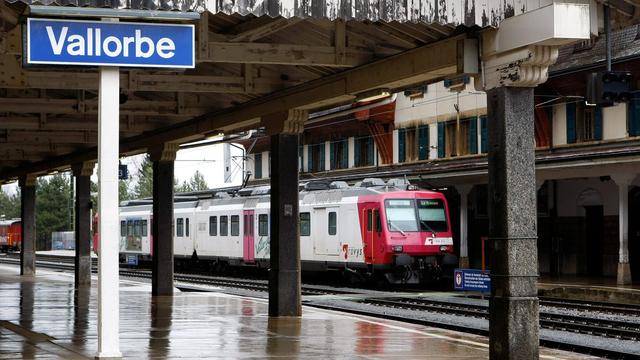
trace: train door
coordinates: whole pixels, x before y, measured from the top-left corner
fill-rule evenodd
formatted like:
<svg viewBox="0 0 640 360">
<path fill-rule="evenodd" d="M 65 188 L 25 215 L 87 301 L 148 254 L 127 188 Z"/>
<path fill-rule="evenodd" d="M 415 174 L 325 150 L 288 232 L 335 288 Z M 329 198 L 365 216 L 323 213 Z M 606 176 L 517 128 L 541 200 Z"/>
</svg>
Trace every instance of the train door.
<svg viewBox="0 0 640 360">
<path fill-rule="evenodd" d="M 254 228 L 255 216 L 255 210 L 243 210 L 243 250 L 243 258 L 245 262 L 249 263 L 253 263 L 255 260 L 255 250 L 254 246 L 255 240 Z"/>
<path fill-rule="evenodd" d="M 339 255 L 340 251 L 339 247 L 338 228 L 338 207 L 333 207 L 331 208 L 318 208 L 314 209 L 312 227 L 313 225 L 313 232 L 314 254 L 319 255 Z"/>
<path fill-rule="evenodd" d="M 382 227 L 380 215 L 380 204 L 376 203 L 365 203 L 362 209 L 362 217 L 363 221 L 361 222 L 363 229 L 362 231 L 363 235 L 363 250 L 365 258 L 365 262 L 371 264 L 376 262 L 376 244 L 379 244 L 382 231 Z"/>
</svg>

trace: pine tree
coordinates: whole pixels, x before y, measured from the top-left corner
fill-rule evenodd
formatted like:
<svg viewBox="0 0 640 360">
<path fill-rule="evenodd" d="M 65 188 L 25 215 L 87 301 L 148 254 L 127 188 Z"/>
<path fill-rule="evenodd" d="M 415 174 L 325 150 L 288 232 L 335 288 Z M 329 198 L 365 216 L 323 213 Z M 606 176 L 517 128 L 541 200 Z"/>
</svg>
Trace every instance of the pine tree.
<svg viewBox="0 0 640 360">
<path fill-rule="evenodd" d="M 202 174 L 197 169 L 196 171 L 190 180 L 189 183 L 192 192 L 193 191 L 201 191 L 208 190 L 208 185 Z"/>
<path fill-rule="evenodd" d="M 0 217 L 4 217 L 5 219 L 20 218 L 21 214 L 21 197 L 20 190 L 18 187 L 16 193 L 12 194 L 8 193 L 3 190 L 0 190 Z"/>
<path fill-rule="evenodd" d="M 70 184 L 66 175 L 57 174 L 50 177 L 42 177 L 38 179 L 36 187 L 36 236 L 40 239 L 46 241 L 51 240 L 51 233 L 55 231 L 68 231 L 72 229 L 72 209 L 68 208 L 71 202 L 70 193 Z"/>
<path fill-rule="evenodd" d="M 144 198 L 151 198 L 153 195 L 153 166 L 148 154 L 147 154 L 138 169 L 137 178 L 137 182 L 134 188 L 133 194 L 137 199 Z"/>
</svg>

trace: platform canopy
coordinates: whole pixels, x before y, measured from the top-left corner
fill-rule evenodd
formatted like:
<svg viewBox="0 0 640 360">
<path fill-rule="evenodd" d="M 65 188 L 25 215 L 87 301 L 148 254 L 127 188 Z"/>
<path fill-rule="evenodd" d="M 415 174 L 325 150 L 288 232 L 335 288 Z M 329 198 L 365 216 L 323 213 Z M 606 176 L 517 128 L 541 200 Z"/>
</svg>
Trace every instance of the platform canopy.
<svg viewBox="0 0 640 360">
<path fill-rule="evenodd" d="M 296 109 L 318 110 L 352 102 L 382 90 L 396 91 L 474 71 L 473 62 L 478 60 L 474 31 L 499 24 L 502 19 L 552 4 L 545 0 L 380 0 L 376 1 L 354 0 L 240 0 L 182 1 L 22 0 L 0 2 L 0 182 L 10 181 L 24 174 L 40 174 L 67 169 L 73 164 L 97 158 L 97 68 L 64 67 L 28 67 L 23 65 L 21 24 L 38 9 L 40 16 L 47 7 L 60 16 L 72 17 L 82 11 L 97 9 L 93 17 L 98 18 L 106 11 L 131 17 L 144 16 L 150 21 L 159 13 L 199 13 L 201 18 L 196 22 L 196 69 L 183 71 L 121 68 L 120 138 L 122 155 L 140 153 L 156 145 L 169 142 L 182 143 L 203 139 L 222 133 L 232 133 L 264 126 L 269 115 Z M 621 0 L 616 19 L 626 21 L 635 15 L 635 7 Z"/>
</svg>

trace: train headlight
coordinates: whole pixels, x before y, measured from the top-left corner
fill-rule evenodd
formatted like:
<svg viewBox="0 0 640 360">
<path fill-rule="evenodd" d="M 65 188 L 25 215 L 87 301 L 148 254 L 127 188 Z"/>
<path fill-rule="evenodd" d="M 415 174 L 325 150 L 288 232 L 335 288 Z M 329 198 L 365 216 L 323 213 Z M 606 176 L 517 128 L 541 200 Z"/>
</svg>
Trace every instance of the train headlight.
<svg viewBox="0 0 640 360">
<path fill-rule="evenodd" d="M 440 246 L 440 248 L 439 248 L 441 252 L 445 252 L 449 249 L 448 248 L 447 246 Z"/>
<path fill-rule="evenodd" d="M 401 245 L 395 245 L 397 246 L 393 246 L 393 251 L 396 253 L 402 253 L 403 251 L 403 246 Z"/>
</svg>

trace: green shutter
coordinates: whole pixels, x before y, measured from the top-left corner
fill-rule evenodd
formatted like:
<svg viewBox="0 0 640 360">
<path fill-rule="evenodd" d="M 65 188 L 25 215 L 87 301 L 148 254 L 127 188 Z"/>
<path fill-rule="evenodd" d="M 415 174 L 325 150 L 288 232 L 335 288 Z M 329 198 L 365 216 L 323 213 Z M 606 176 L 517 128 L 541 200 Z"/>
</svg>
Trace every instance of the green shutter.
<svg viewBox="0 0 640 360">
<path fill-rule="evenodd" d="M 314 172 L 313 165 L 313 149 L 314 145 L 310 144 L 307 147 L 307 152 L 308 158 L 307 160 L 308 172 Z"/>
<path fill-rule="evenodd" d="M 343 149 L 341 162 L 342 160 L 341 168 L 345 169 L 348 168 L 349 150 L 348 139 L 344 139 L 341 143 L 342 143 L 342 147 Z"/>
<path fill-rule="evenodd" d="M 319 149 L 319 158 L 320 156 L 319 163 L 319 171 L 325 171 L 325 143 L 320 143 L 319 145 L 318 143 Z"/>
<path fill-rule="evenodd" d="M 419 160 L 424 160 L 428 159 L 429 149 L 429 129 L 428 125 L 420 125 L 418 128 L 419 151 Z"/>
<path fill-rule="evenodd" d="M 361 149 L 361 145 L 363 140 L 361 139 L 356 138 L 354 141 L 355 142 L 354 151 L 354 166 L 356 167 L 360 166 Z"/>
<path fill-rule="evenodd" d="M 437 136 L 438 140 L 438 157 L 440 158 L 444 158 L 445 156 L 445 123 L 443 122 L 439 122 L 438 125 L 438 132 Z"/>
<path fill-rule="evenodd" d="M 298 171 L 301 172 L 303 171 L 303 146 L 299 146 L 298 156 L 299 160 L 298 161 L 299 167 Z"/>
<path fill-rule="evenodd" d="M 483 153 L 487 153 L 488 151 L 488 136 L 487 117 L 483 116 L 479 119 L 481 119 L 481 143 L 480 145 L 482 154 Z"/>
<path fill-rule="evenodd" d="M 595 108 L 594 115 L 594 140 L 602 140 L 603 136 L 603 112 L 602 107 L 598 106 Z"/>
<path fill-rule="evenodd" d="M 368 137 L 366 141 L 367 141 L 367 155 L 368 153 L 367 164 L 369 166 L 373 166 L 375 163 L 374 141 L 372 137 Z"/>
<path fill-rule="evenodd" d="M 258 179 L 262 178 L 262 155 L 261 153 L 257 153 L 255 154 L 254 155 L 254 163 L 255 167 L 254 172 L 255 170 L 254 179 Z"/>
<path fill-rule="evenodd" d="M 336 169 L 336 155 L 337 145 L 334 141 L 330 141 L 330 168 L 331 170 Z"/>
<path fill-rule="evenodd" d="M 401 163 L 405 162 L 405 145 L 406 135 L 405 137 L 406 129 L 401 127 L 398 131 L 398 162 Z"/>
<path fill-rule="evenodd" d="M 566 103 L 566 120 L 567 142 L 569 144 L 576 143 L 577 138 L 576 133 L 576 103 Z"/>
<path fill-rule="evenodd" d="M 634 92 L 631 99 L 628 104 L 627 112 L 628 122 L 628 131 L 630 136 L 640 136 L 640 92 Z"/>
<path fill-rule="evenodd" d="M 472 118 L 468 119 L 469 123 L 469 142 L 468 140 L 469 146 L 469 153 L 472 154 L 476 154 L 478 153 L 477 144 L 477 118 L 473 117 L 475 118 Z"/>
</svg>

